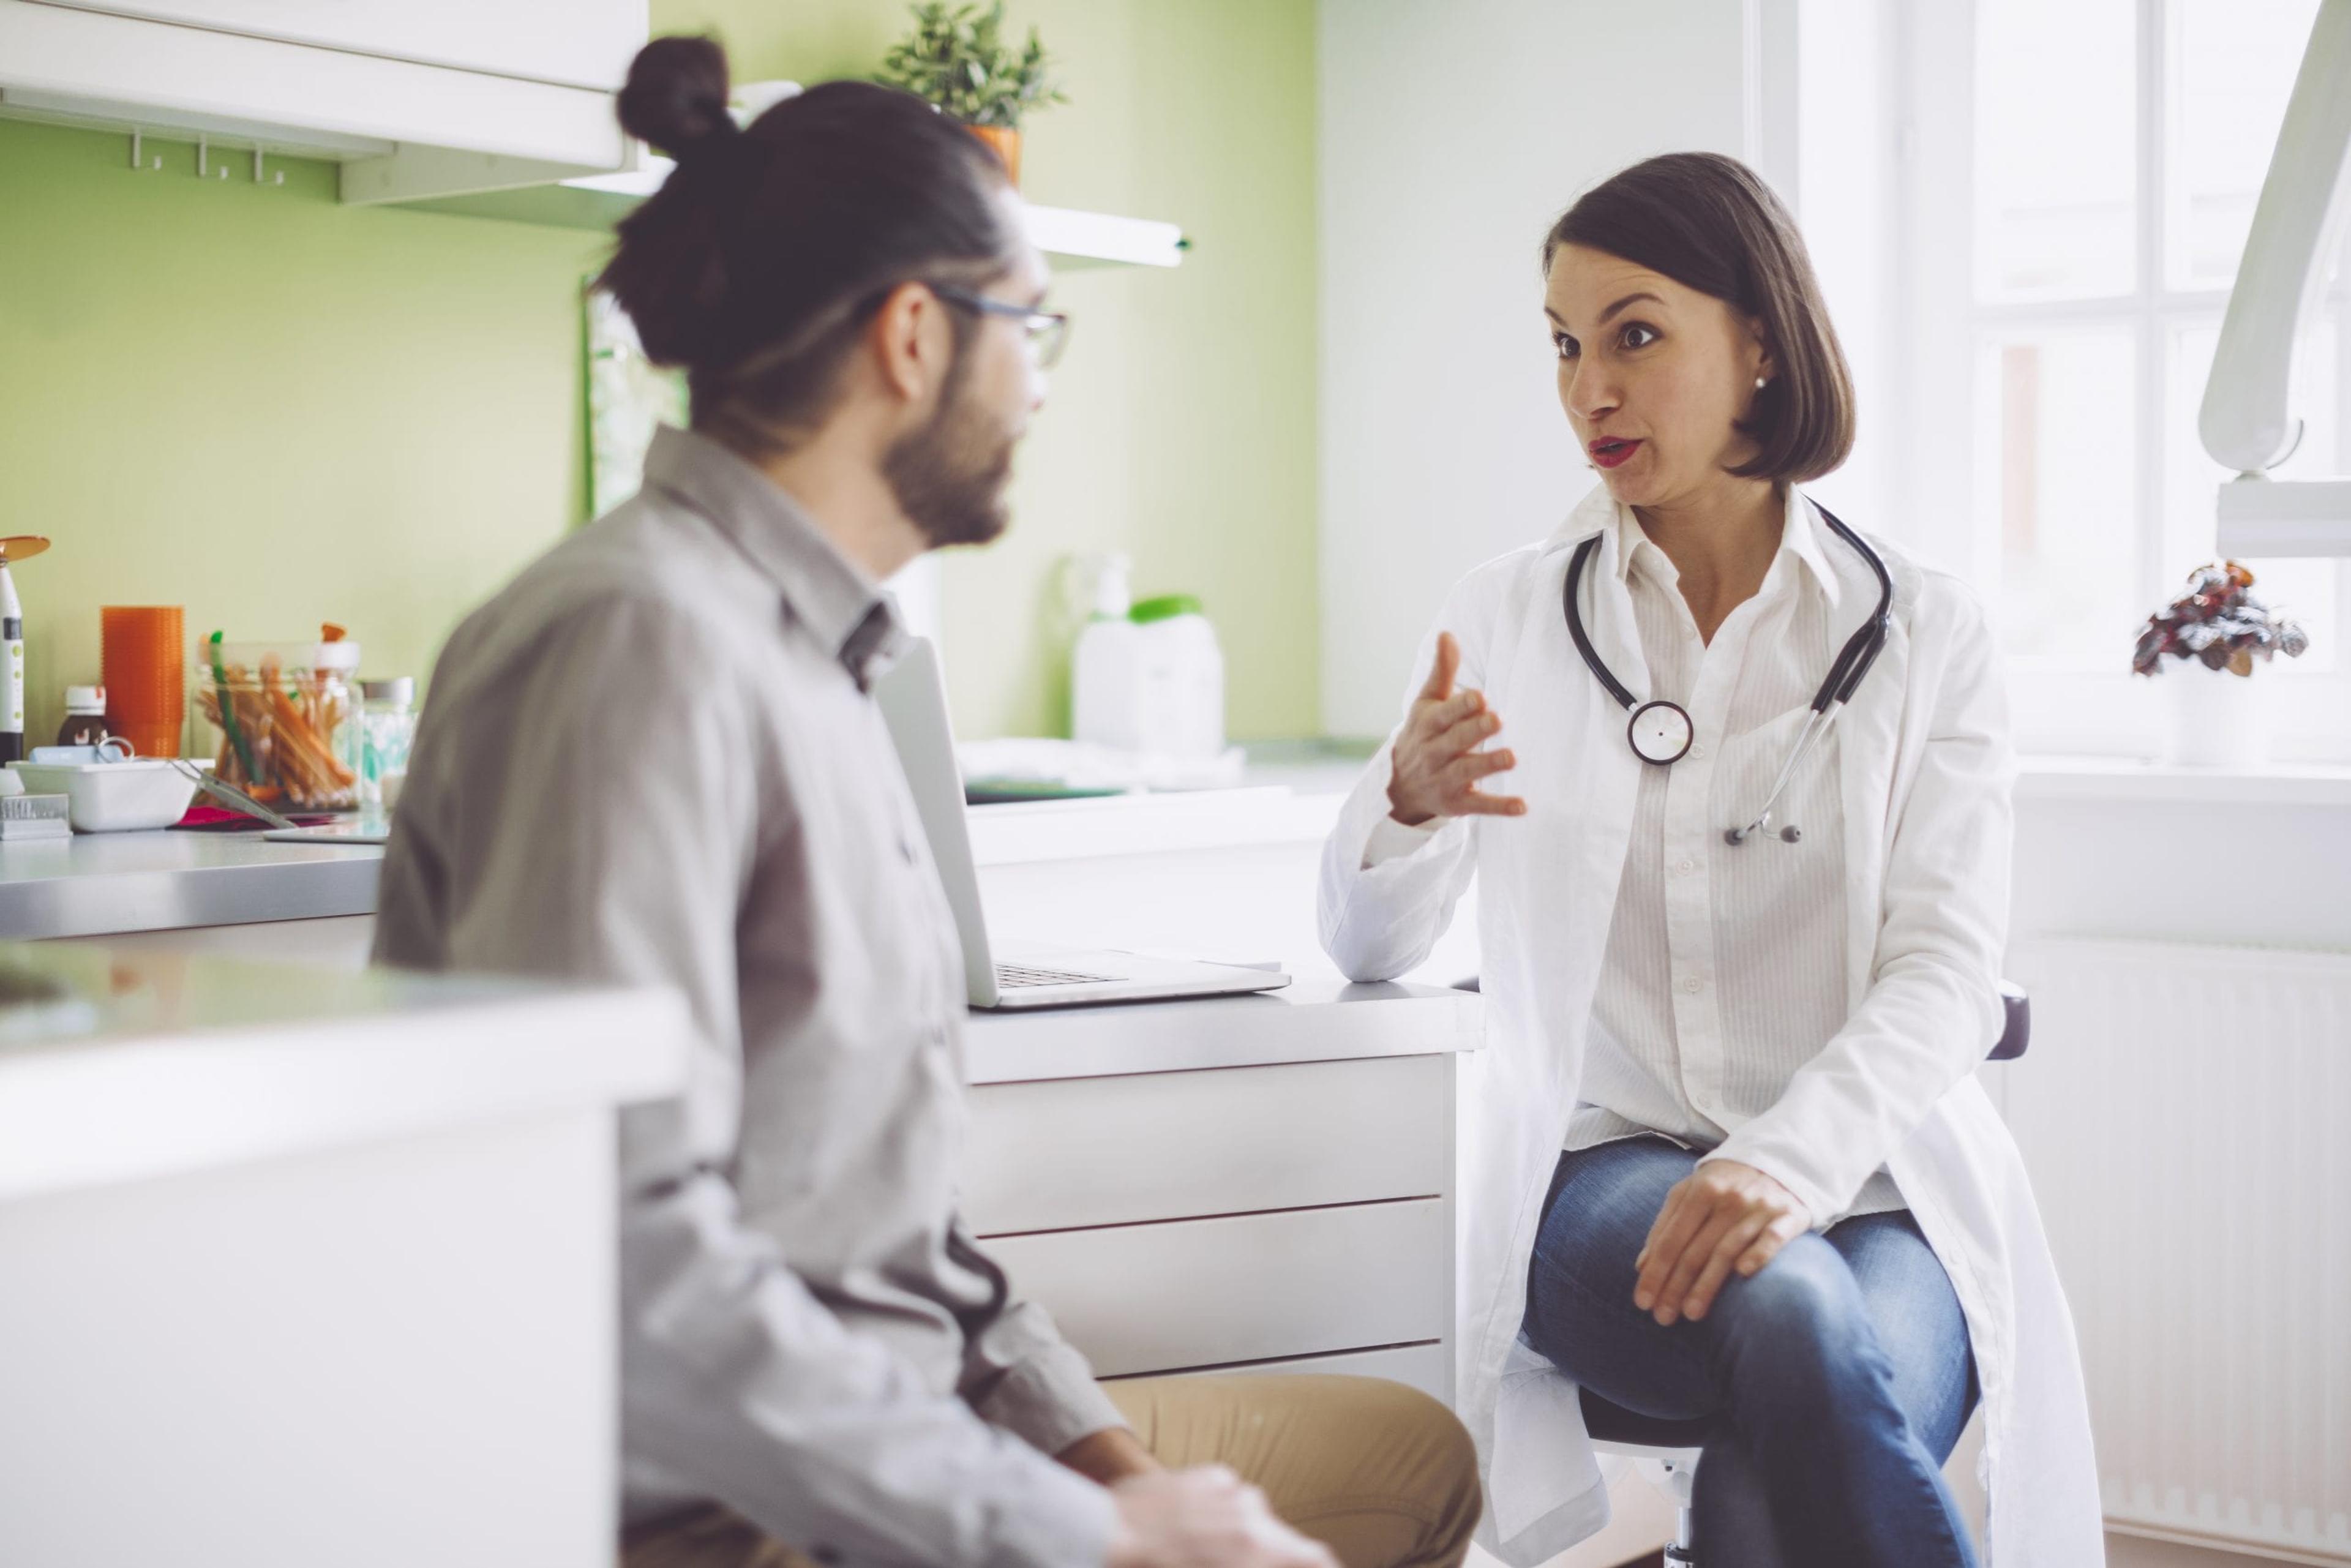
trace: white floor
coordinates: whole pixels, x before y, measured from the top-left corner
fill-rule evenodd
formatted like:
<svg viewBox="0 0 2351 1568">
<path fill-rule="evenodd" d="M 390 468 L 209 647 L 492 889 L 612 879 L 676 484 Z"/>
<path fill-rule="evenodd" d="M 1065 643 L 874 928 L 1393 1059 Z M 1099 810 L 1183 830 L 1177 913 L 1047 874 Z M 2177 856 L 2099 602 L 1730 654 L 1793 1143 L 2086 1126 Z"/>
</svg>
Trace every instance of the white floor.
<svg viewBox="0 0 2351 1568">
<path fill-rule="evenodd" d="M 1614 1516 L 1607 1531 L 1545 1564 L 1543 1568 L 1610 1568 L 1657 1550 L 1670 1538 L 1674 1516 L 1663 1499 L 1635 1475 L 1627 1474 L 1612 1491 Z M 2269 1560 L 2111 1534 L 2107 1537 L 2107 1568 L 2273 1568 Z M 1501 1568 L 1497 1560 L 1473 1546 L 1466 1568 Z"/>
</svg>

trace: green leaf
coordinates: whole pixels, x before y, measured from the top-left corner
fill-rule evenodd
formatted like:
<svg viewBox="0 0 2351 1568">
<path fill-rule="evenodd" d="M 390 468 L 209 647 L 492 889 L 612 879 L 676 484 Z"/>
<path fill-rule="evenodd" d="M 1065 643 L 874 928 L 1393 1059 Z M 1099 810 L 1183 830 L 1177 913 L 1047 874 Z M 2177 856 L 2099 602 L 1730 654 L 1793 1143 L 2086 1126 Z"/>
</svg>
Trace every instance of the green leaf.
<svg viewBox="0 0 2351 1568">
<path fill-rule="evenodd" d="M 1023 109 L 1069 101 L 1050 76 L 1051 61 L 1033 25 L 1018 50 L 1005 43 L 1005 0 L 949 5 L 945 0 L 920 0 L 908 7 L 913 29 L 886 51 L 879 80 L 917 94 L 966 123 L 1017 129 Z"/>
</svg>

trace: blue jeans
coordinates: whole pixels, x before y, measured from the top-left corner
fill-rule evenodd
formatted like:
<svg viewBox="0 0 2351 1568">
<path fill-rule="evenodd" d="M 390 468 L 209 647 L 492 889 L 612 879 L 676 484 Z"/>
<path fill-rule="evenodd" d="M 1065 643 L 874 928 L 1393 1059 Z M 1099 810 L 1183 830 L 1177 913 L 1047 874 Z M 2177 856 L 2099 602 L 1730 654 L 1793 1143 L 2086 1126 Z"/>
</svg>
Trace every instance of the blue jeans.
<svg viewBox="0 0 2351 1568">
<path fill-rule="evenodd" d="M 1969 1531 L 1939 1472 L 1974 1406 L 1977 1383 L 1961 1310 L 1949 1279 L 1907 1212 L 1857 1217 L 1795 1239 L 1753 1277 L 1730 1276 L 1705 1318 L 1662 1327 L 1633 1304 L 1636 1257 L 1670 1187 L 1692 1171 L 1698 1155 L 1659 1137 L 1616 1141 L 1562 1155 L 1534 1249 L 1523 1330 L 1529 1342 L 1581 1386 L 1626 1410 L 1659 1419 L 1708 1422 L 1693 1496 L 1694 1548 L 1703 1568 L 1837 1565 L 1841 1568 L 1974 1568 Z"/>
</svg>

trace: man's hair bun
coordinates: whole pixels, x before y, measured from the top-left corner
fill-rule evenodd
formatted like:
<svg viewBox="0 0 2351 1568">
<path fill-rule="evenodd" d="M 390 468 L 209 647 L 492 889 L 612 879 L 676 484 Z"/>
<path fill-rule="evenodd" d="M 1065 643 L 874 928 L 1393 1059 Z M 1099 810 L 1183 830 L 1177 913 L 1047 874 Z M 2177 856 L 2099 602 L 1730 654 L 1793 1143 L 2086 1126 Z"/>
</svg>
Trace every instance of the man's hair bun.
<svg viewBox="0 0 2351 1568">
<path fill-rule="evenodd" d="M 722 47 L 711 37 L 681 36 L 655 38 L 636 55 L 616 104 L 620 121 L 624 131 L 675 160 L 685 161 L 699 148 L 734 134 L 737 128 L 727 110 L 729 82 L 727 62 Z"/>
<path fill-rule="evenodd" d="M 678 169 L 617 225 L 616 246 L 598 282 L 632 320 L 651 362 L 685 370 L 695 430 L 727 430 L 746 451 L 782 439 L 774 433 L 810 428 L 833 395 L 834 373 L 888 292 L 913 280 L 976 289 L 1004 275 L 1019 259 L 1021 240 L 996 197 L 1008 183 L 1004 166 L 985 144 L 917 97 L 868 81 L 831 80 L 774 103 L 738 133 L 725 110 L 729 71 L 722 47 L 710 38 L 674 37 L 653 40 L 636 57 L 617 106 L 622 129 L 678 159 Z"/>
</svg>

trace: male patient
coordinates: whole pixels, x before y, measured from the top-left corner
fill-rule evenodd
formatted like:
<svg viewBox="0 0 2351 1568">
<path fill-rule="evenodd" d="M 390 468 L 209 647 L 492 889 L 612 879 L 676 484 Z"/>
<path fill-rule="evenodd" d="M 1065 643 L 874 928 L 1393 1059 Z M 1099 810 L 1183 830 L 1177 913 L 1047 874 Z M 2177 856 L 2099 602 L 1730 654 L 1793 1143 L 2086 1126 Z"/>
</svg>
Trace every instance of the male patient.
<svg viewBox="0 0 2351 1568">
<path fill-rule="evenodd" d="M 730 1568 L 800 1563 L 1327 1566 L 1458 1563 L 1479 1508 L 1468 1439 L 1443 1406 L 1395 1383 L 1341 1377 L 1162 1379 L 1099 1385 L 1043 1311 L 1020 1300 L 956 1218 L 965 981 L 950 915 L 870 687 L 904 635 L 881 582 L 931 547 L 987 541 L 1003 530 L 1009 465 L 1066 324 L 1040 309 L 1047 275 L 992 152 L 916 99 L 861 82 L 822 85 L 735 130 L 716 45 L 670 37 L 640 55 L 620 102 L 623 125 L 677 159 L 676 173 L 624 224 L 604 278 L 655 361 L 686 370 L 694 428 L 659 432 L 639 497 L 550 551 L 457 630 L 440 661 L 382 876 L 378 958 L 395 965 L 665 984 L 684 993 L 695 1025 L 690 1085 L 676 1102 L 629 1111 L 621 1127 L 623 1560 L 628 1568 Z"/>
</svg>

